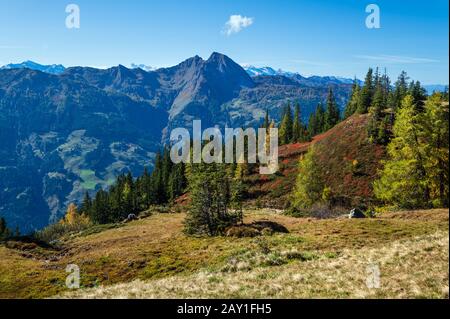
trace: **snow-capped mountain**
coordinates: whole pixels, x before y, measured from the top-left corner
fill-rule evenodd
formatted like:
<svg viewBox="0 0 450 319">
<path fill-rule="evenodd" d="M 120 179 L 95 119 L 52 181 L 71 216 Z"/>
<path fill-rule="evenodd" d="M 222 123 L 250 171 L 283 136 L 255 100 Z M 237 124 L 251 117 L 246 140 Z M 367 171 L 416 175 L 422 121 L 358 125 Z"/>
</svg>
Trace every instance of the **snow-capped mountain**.
<svg viewBox="0 0 450 319">
<path fill-rule="evenodd" d="M 157 68 L 143 64 L 139 64 L 131 63 L 130 68 L 133 69 L 141 69 L 148 72 L 157 70 Z"/>
<path fill-rule="evenodd" d="M 54 65 L 43 65 L 36 63 L 32 61 L 26 61 L 18 64 L 9 64 L 2 67 L 0 69 L 22 69 L 26 68 L 27 69 L 36 70 L 47 73 L 54 74 L 59 74 L 64 72 L 66 68 L 62 65 L 52 64 Z"/>
<path fill-rule="evenodd" d="M 252 65 L 241 65 L 244 69 L 249 75 L 253 77 L 258 76 L 284 76 L 289 78 L 304 79 L 320 82 L 326 81 L 330 82 L 348 84 L 352 84 L 355 80 L 347 78 L 334 76 L 319 76 L 303 77 L 300 73 L 285 71 L 280 69 L 276 70 L 274 68 L 266 66 L 264 67 L 256 67 Z M 357 80 L 361 83 L 363 82 Z"/>
<path fill-rule="evenodd" d="M 251 76 L 273 76 L 280 75 L 290 77 L 296 74 L 296 73 L 284 71 L 280 69 L 276 70 L 271 67 L 265 66 L 267 67 L 256 67 L 252 65 L 242 65 L 242 66 L 247 73 Z"/>
</svg>

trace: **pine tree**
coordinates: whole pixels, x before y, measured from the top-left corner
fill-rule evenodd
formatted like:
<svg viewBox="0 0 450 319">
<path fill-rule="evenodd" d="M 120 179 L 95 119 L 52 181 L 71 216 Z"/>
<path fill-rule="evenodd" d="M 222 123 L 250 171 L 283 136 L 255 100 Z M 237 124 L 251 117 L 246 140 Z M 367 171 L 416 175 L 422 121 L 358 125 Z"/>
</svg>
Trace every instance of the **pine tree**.
<svg viewBox="0 0 450 319">
<path fill-rule="evenodd" d="M 328 130 L 334 127 L 340 120 L 340 112 L 338 107 L 334 98 L 333 92 L 331 87 L 330 86 L 327 101 L 327 107 L 325 115 L 325 126 L 324 131 Z"/>
<path fill-rule="evenodd" d="M 373 85 L 373 69 L 369 67 L 369 70 L 366 76 L 364 84 L 360 92 L 357 110 L 358 113 L 363 114 L 367 113 L 370 106 L 371 106 L 373 95 L 374 86 Z"/>
<path fill-rule="evenodd" d="M 159 152 L 156 156 L 154 170 L 152 174 L 152 184 L 153 202 L 159 204 L 166 202 L 167 198 L 166 197 L 166 192 L 164 184 L 164 175 L 163 171 L 164 169 L 163 158 Z"/>
<path fill-rule="evenodd" d="M 418 81 L 412 81 L 409 88 L 409 93 L 413 98 L 413 104 L 415 108 L 416 113 L 422 112 L 424 109 L 425 101 L 427 96 L 426 95 L 426 90 L 422 87 L 420 82 Z"/>
<path fill-rule="evenodd" d="M 7 226 L 7 223 L 4 217 L 1 217 L 0 220 L 0 240 L 2 240 L 7 239 L 10 235 L 10 231 Z"/>
<path fill-rule="evenodd" d="M 184 163 L 181 163 L 174 165 L 170 175 L 168 187 L 169 191 L 169 200 L 172 202 L 179 196 L 183 194 L 184 191 L 186 186 L 185 172 L 185 167 Z"/>
<path fill-rule="evenodd" d="M 99 224 L 106 224 L 112 222 L 117 221 L 111 213 L 111 208 L 108 193 L 103 190 L 99 190 L 96 194 L 93 204 L 90 218 L 94 223 Z"/>
<path fill-rule="evenodd" d="M 390 79 L 387 74 L 387 70 L 385 68 L 384 74 L 381 79 L 381 84 L 383 92 L 383 102 L 385 106 L 385 108 L 388 108 L 388 101 L 391 90 L 391 84 Z"/>
<path fill-rule="evenodd" d="M 406 72 L 402 71 L 397 80 L 395 83 L 395 88 L 393 92 L 389 95 L 389 101 L 388 106 L 395 112 L 401 107 L 402 103 L 402 102 L 408 93 L 408 85 L 407 83 L 409 79 Z"/>
<path fill-rule="evenodd" d="M 90 213 L 92 206 L 92 200 L 88 192 L 86 190 L 84 197 L 80 210 L 80 211 L 88 216 L 90 215 Z"/>
<path fill-rule="evenodd" d="M 386 108 L 384 94 L 384 90 L 381 84 L 382 83 L 378 83 L 376 87 L 373 99 L 372 104 L 369 110 L 371 114 L 376 120 L 377 122 L 381 119 L 383 110 Z"/>
<path fill-rule="evenodd" d="M 371 107 L 369 108 L 370 118 L 367 128 L 369 139 L 374 142 L 382 144 L 386 143 L 388 138 L 387 129 L 387 123 L 383 120 L 385 120 L 382 113 L 386 107 L 385 93 L 381 77 L 377 82 Z"/>
<path fill-rule="evenodd" d="M 189 190 L 191 202 L 185 222 L 185 233 L 193 235 L 202 235 L 215 236 L 220 234 L 230 225 L 237 222 L 236 217 L 229 213 L 229 208 L 231 195 L 230 194 L 230 179 L 224 164 L 219 164 L 215 163 L 209 164 L 202 163 L 200 164 L 191 164 L 190 167 L 188 177 Z"/>
<path fill-rule="evenodd" d="M 325 131 L 325 112 L 321 104 L 319 103 L 317 107 L 315 112 L 311 115 L 310 114 L 308 129 L 311 138 Z"/>
<path fill-rule="evenodd" d="M 316 113 L 311 113 L 309 117 L 308 126 L 308 132 L 310 136 L 311 137 L 315 137 L 313 136 L 317 135 L 317 126 Z"/>
<path fill-rule="evenodd" d="M 296 103 L 295 107 L 293 123 L 293 131 L 292 142 L 294 143 L 302 141 L 304 133 L 303 127 L 301 121 L 301 114 L 300 107 L 298 103 Z"/>
<path fill-rule="evenodd" d="M 389 132 L 388 127 L 390 122 L 390 118 L 387 114 L 383 119 L 384 120 L 379 121 L 378 127 L 376 140 L 378 144 L 384 145 L 388 143 L 389 139 Z"/>
<path fill-rule="evenodd" d="M 344 118 L 347 118 L 354 114 L 357 110 L 358 106 L 358 102 L 360 98 L 360 92 L 361 88 L 356 79 L 355 79 L 352 87 L 352 91 L 350 99 L 346 106 L 344 116 Z"/>
<path fill-rule="evenodd" d="M 280 145 L 283 145 L 288 144 L 291 142 L 293 135 L 293 122 L 291 109 L 290 104 L 289 102 L 284 110 L 282 122 L 281 122 L 279 130 L 279 137 Z"/>
</svg>

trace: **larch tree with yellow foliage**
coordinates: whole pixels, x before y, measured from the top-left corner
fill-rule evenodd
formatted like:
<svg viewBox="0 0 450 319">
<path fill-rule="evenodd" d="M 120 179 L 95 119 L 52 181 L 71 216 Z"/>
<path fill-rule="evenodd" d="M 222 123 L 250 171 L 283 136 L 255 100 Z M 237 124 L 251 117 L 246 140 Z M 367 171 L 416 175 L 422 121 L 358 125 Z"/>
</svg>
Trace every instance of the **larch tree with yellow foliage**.
<svg viewBox="0 0 450 319">
<path fill-rule="evenodd" d="M 404 208 L 448 207 L 448 131 L 448 104 L 443 103 L 441 95 L 437 94 L 428 98 L 423 112 L 417 112 L 412 95 L 406 96 L 398 113 L 393 129 L 393 138 L 387 148 L 388 160 L 384 162 L 384 167 L 380 175 L 380 179 L 374 182 L 374 190 L 376 197 L 386 204 Z"/>
</svg>

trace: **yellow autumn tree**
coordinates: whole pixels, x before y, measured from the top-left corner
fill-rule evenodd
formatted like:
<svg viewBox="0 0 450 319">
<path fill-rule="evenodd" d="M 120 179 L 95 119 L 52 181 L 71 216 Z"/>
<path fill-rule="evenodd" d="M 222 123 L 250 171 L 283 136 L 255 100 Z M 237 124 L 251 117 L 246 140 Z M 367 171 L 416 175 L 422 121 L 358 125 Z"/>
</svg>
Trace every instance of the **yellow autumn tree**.
<svg viewBox="0 0 450 319">
<path fill-rule="evenodd" d="M 73 203 L 70 203 L 67 209 L 65 216 L 61 221 L 60 223 L 64 225 L 72 226 L 77 225 L 85 225 L 90 223 L 90 221 L 88 217 L 84 214 L 80 214 L 79 215 L 77 206 Z"/>
</svg>

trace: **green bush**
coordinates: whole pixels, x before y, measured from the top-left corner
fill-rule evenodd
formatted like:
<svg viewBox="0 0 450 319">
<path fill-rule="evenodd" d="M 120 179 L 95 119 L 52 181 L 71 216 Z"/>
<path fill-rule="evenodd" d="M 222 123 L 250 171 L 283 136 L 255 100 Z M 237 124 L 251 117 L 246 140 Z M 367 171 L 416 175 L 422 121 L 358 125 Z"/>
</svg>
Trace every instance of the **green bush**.
<svg viewBox="0 0 450 319">
<path fill-rule="evenodd" d="M 72 234 L 79 233 L 85 230 L 91 226 L 91 224 L 81 223 L 70 224 L 58 223 L 50 225 L 39 231 L 35 232 L 33 237 L 41 241 L 52 244 L 61 239 L 65 236 Z"/>
</svg>

